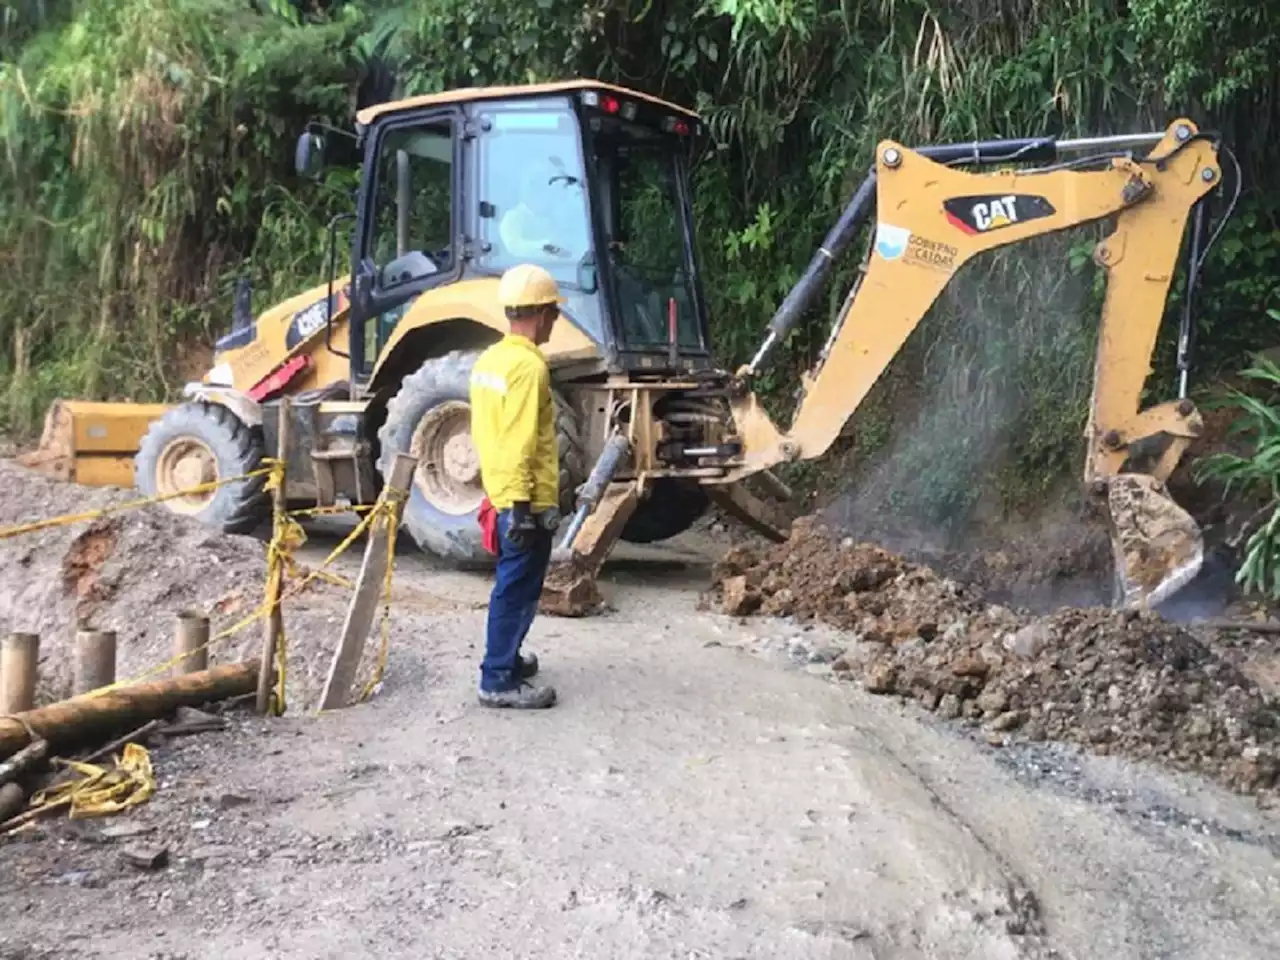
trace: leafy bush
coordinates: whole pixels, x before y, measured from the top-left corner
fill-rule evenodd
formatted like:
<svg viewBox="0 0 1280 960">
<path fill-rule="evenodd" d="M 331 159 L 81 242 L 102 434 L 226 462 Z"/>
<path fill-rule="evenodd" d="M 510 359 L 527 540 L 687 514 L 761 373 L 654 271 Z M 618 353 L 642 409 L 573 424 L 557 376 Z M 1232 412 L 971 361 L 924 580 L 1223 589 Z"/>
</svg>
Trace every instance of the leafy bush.
<svg viewBox="0 0 1280 960">
<path fill-rule="evenodd" d="M 1231 428 L 1231 435 L 1241 438 L 1251 448 L 1245 456 L 1224 451 L 1207 457 L 1199 464 L 1197 475 L 1202 480 L 1222 481 L 1225 494 L 1236 493 L 1264 496 L 1267 502 L 1255 517 L 1270 516 L 1248 538 L 1236 578 L 1246 592 L 1258 592 L 1272 599 L 1280 599 L 1280 365 L 1263 356 L 1257 356 L 1253 365 L 1240 374 L 1260 387 L 1263 396 L 1232 388 L 1220 403 L 1240 411 Z M 1267 312 L 1271 320 L 1280 320 L 1280 311 L 1273 309 Z"/>
</svg>

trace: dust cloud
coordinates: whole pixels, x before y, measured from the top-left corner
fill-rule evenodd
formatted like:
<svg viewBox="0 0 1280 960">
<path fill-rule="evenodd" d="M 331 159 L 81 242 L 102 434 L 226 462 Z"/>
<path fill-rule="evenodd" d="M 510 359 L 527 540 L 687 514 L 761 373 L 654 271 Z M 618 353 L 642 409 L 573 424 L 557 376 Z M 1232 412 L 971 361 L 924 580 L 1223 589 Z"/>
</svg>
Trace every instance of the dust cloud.
<svg viewBox="0 0 1280 960">
<path fill-rule="evenodd" d="M 880 384 L 888 410 L 865 410 L 852 421 L 855 436 L 884 430 L 887 418 L 889 439 L 851 472 L 850 490 L 827 506 L 822 519 L 843 534 L 870 541 L 980 584 L 994 596 L 1044 609 L 1110 601 L 1110 561 L 1105 515 L 1082 500 L 1078 478 L 1083 465 L 1083 429 L 1091 387 L 1098 318 L 1090 271 L 1069 269 L 1072 249 L 1093 243 L 1093 234 L 1078 230 L 1070 235 L 1028 242 L 980 258 L 960 269 Z"/>
</svg>

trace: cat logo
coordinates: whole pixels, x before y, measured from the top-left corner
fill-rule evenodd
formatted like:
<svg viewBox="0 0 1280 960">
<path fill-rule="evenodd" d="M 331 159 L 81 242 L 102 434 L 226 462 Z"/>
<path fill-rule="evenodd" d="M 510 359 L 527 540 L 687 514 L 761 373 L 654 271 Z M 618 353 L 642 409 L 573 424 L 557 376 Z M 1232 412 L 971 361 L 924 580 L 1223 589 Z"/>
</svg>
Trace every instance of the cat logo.
<svg viewBox="0 0 1280 960">
<path fill-rule="evenodd" d="M 1008 225 L 1017 221 L 1016 197 L 1011 195 L 1006 197 L 994 199 L 990 203 L 980 202 L 975 204 L 972 211 L 973 219 L 979 230 L 984 231 Z"/>
<path fill-rule="evenodd" d="M 327 297 L 323 297 L 294 314 L 289 327 L 286 332 L 285 348 L 291 350 L 300 343 L 309 338 L 328 325 L 331 315 L 337 315 L 349 305 L 349 286 L 334 291 L 332 312 Z"/>
<path fill-rule="evenodd" d="M 974 235 L 1053 215 L 1056 211 L 1047 198 L 1038 195 L 1018 194 L 986 195 L 954 198 L 943 202 L 948 222 L 968 235 Z"/>
</svg>

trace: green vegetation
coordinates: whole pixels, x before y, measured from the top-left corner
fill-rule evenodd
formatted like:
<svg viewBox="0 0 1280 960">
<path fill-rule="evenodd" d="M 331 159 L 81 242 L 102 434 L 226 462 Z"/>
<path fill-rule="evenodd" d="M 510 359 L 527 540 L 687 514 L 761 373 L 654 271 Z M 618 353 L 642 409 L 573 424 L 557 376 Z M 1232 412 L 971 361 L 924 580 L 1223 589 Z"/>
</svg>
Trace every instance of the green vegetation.
<svg viewBox="0 0 1280 960">
<path fill-rule="evenodd" d="M 256 310 L 323 277 L 326 221 L 351 205 L 352 174 L 337 170 L 318 186 L 292 174 L 292 140 L 307 119 L 347 126 L 356 104 L 448 87 L 585 75 L 616 81 L 698 107 L 713 133 L 699 161 L 697 215 L 719 346 L 727 362 L 744 358 L 884 136 L 910 143 L 1007 135 L 1104 133 L 1160 127 L 1180 113 L 1225 132 L 1245 165 L 1247 195 L 1209 261 L 1199 326 L 1201 371 L 1229 366 L 1271 334 L 1258 320 L 1280 285 L 1276 123 L 1280 1 L 1194 0 L 627 0 L 209 0 L 18 0 L 0 9 L 0 252 L 7 280 L 0 292 L 0 429 L 29 433 L 52 395 L 159 398 L 181 382 L 177 361 L 228 327 L 234 278 L 245 272 L 254 280 Z M 929 517 L 963 518 L 994 452 L 1000 453 L 998 492 L 1010 504 L 1043 495 L 1057 475 L 1077 469 L 1098 301 L 1084 238 L 1041 243 L 1034 258 L 993 257 L 971 267 L 926 322 L 856 422 L 854 453 L 884 458 L 893 506 Z M 797 370 L 813 358 L 857 265 L 851 254 L 830 286 L 828 303 L 794 333 L 767 384 L 785 405 Z M 1157 387 L 1171 383 L 1172 344 L 1162 342 Z"/>
<path fill-rule="evenodd" d="M 1232 452 L 1219 452 L 1205 458 L 1198 466 L 1197 473 L 1202 480 L 1215 480 L 1222 483 L 1227 493 L 1257 496 L 1265 501 L 1254 517 L 1255 529 L 1244 528 L 1248 536 L 1236 579 L 1246 592 L 1256 592 L 1280 601 L 1280 365 L 1260 354 L 1241 375 L 1249 384 L 1250 390 L 1230 389 L 1217 401 L 1221 405 L 1235 408 L 1240 415 L 1232 422 L 1231 435 L 1242 440 L 1247 451 L 1245 456 Z M 1267 312 L 1271 321 L 1280 320 L 1280 311 L 1273 309 Z"/>
</svg>

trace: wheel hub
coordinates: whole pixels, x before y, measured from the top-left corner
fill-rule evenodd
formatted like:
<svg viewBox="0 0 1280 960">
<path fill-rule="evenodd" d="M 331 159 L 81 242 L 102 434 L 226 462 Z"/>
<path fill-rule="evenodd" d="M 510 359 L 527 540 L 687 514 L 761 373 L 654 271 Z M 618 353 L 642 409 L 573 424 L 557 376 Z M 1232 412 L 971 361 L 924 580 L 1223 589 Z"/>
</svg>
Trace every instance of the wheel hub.
<svg viewBox="0 0 1280 960">
<path fill-rule="evenodd" d="M 210 447 L 202 441 L 193 437 L 179 437 L 169 442 L 162 450 L 156 462 L 156 489 L 158 495 L 172 497 L 166 502 L 170 509 L 183 514 L 194 514 L 199 512 L 213 499 L 216 490 L 173 496 L 178 493 L 219 479 L 216 459 Z"/>
<path fill-rule="evenodd" d="M 416 427 L 410 445 L 410 453 L 419 460 L 414 479 L 415 487 L 431 505 L 442 512 L 458 516 L 469 514 L 478 508 L 484 496 L 480 480 L 479 460 L 470 436 L 470 407 L 465 401 L 448 401 L 427 412 Z"/>
<path fill-rule="evenodd" d="M 479 459 L 469 434 L 453 434 L 444 444 L 443 456 L 445 473 L 453 481 L 462 485 L 474 484 L 479 480 L 480 474 Z"/>
</svg>

